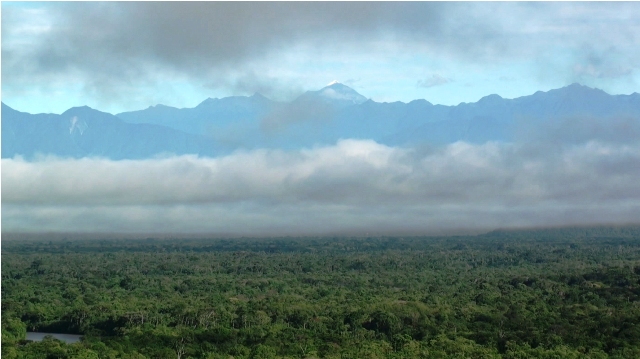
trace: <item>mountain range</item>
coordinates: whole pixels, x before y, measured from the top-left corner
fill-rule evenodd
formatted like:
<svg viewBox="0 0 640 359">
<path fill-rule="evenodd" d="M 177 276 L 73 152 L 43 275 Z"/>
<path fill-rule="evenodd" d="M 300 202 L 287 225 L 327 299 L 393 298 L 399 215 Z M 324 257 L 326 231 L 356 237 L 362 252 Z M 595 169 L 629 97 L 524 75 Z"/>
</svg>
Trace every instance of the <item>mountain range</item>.
<svg viewBox="0 0 640 359">
<path fill-rule="evenodd" d="M 379 143 L 396 146 L 439 145 L 462 141 L 473 143 L 535 141 L 555 141 L 570 143 L 596 139 L 608 141 L 637 141 L 640 137 L 640 94 L 610 95 L 601 90 L 575 84 L 566 87 L 512 99 L 505 99 L 497 95 L 489 95 L 474 103 L 462 103 L 456 106 L 435 105 L 425 100 L 383 103 L 368 99 L 346 85 L 335 82 L 317 91 L 308 91 L 289 103 L 273 101 L 257 93 L 252 96 L 236 96 L 219 99 L 208 98 L 194 108 L 180 108 L 158 105 L 137 111 L 110 114 L 87 107 L 74 107 L 61 114 L 32 114 L 16 111 L 2 102 L 2 159 L 19 155 L 29 159 L 41 154 L 71 157 L 99 156 L 114 159 L 136 159 L 175 154 L 196 154 L 202 156 L 215 156 L 227 154 L 239 149 L 273 148 L 290 149 L 335 143 L 340 138 L 372 139 Z"/>
</svg>

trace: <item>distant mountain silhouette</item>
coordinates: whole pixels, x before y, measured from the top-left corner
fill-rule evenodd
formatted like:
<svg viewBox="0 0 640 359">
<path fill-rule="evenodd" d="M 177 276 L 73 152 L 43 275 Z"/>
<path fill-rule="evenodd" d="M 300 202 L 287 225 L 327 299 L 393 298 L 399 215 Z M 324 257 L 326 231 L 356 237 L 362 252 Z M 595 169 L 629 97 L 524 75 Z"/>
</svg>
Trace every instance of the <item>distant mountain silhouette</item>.
<svg viewBox="0 0 640 359">
<path fill-rule="evenodd" d="M 208 98 L 195 107 L 180 109 L 163 105 L 151 106 L 144 110 L 120 113 L 115 115 L 128 123 L 145 123 L 166 126 L 193 134 L 211 135 L 212 130 L 220 126 L 231 126 L 240 122 L 252 122 L 268 114 L 278 103 L 274 102 L 259 94 L 256 94 L 250 97 L 236 96 L 219 99 Z"/>
<path fill-rule="evenodd" d="M 39 154 L 78 158 L 88 156 L 95 156 L 116 159 L 135 159 L 146 158 L 161 154 L 188 154 L 213 155 L 217 153 L 215 144 L 209 139 L 202 136 L 188 134 L 168 127 L 149 124 L 129 124 L 110 114 L 98 111 L 85 106 L 72 108 L 60 115 L 50 114 L 33 115 L 15 110 L 2 103 L 2 157 L 7 158 L 19 155 L 29 158 Z"/>
<path fill-rule="evenodd" d="M 335 143 L 340 138 L 370 139 L 389 145 L 444 144 L 459 141 L 482 143 L 489 141 L 541 141 L 572 142 L 599 139 L 610 141 L 637 141 L 640 137 L 640 94 L 610 95 L 601 90 L 575 84 L 562 88 L 513 99 L 505 99 L 497 95 L 489 95 L 474 103 L 462 103 L 456 106 L 434 105 L 424 99 L 408 102 L 379 103 L 367 99 L 346 85 L 335 82 L 317 91 L 308 91 L 289 103 L 275 102 L 259 94 L 205 100 L 196 107 L 180 109 L 162 105 L 153 106 L 143 110 L 112 115 L 85 107 L 73 108 L 60 115 L 46 114 L 33 115 L 16 111 L 2 104 L 2 158 L 11 157 L 17 154 L 29 157 L 37 153 L 76 157 L 89 156 L 102 156 L 115 159 L 149 157 L 163 153 L 184 154 L 189 153 L 212 157 L 239 149 L 272 148 L 290 149 Z"/>
</svg>

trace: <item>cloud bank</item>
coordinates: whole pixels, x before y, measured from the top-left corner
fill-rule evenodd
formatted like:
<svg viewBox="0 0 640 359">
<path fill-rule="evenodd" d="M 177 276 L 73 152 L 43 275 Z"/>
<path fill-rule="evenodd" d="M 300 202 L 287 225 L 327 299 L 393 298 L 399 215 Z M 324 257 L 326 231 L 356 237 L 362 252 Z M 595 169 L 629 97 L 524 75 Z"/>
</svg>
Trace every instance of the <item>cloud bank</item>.
<svg viewBox="0 0 640 359">
<path fill-rule="evenodd" d="M 45 157 L 31 163 L 18 158 L 2 160 L 2 213 L 3 231 L 70 231 L 215 233 L 228 235 L 445 233 L 466 230 L 487 230 L 506 227 L 632 223 L 640 219 L 640 145 L 591 142 L 561 147 L 489 143 L 478 145 L 459 142 L 444 147 L 406 148 L 390 147 L 366 140 L 342 140 L 334 145 L 293 151 L 263 150 L 240 152 L 217 158 L 186 156 L 139 160 L 114 161 L 96 158 L 68 159 Z"/>
</svg>

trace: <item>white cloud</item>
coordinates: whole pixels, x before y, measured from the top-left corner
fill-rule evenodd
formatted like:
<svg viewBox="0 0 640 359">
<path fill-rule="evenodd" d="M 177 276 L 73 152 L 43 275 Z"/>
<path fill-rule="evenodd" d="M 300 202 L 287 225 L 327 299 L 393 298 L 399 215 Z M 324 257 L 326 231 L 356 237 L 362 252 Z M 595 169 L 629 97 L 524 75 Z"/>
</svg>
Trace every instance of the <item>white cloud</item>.
<svg viewBox="0 0 640 359">
<path fill-rule="evenodd" d="M 418 87 L 429 88 L 446 84 L 452 81 L 451 79 L 442 76 L 438 74 L 432 74 L 432 75 L 423 80 L 419 80 L 417 84 Z"/>
<path fill-rule="evenodd" d="M 362 232 L 410 233 L 521 226 L 634 222 L 640 216 L 640 146 L 591 143 L 561 149 L 541 147 L 533 150 L 527 146 L 490 143 L 475 145 L 459 142 L 442 148 L 406 149 L 385 146 L 372 141 L 341 140 L 336 145 L 296 151 L 261 150 L 242 152 L 219 158 L 201 158 L 186 156 L 144 160 L 68 159 L 44 158 L 32 163 L 17 159 L 2 159 L 2 220 L 5 231 L 55 230 L 60 231 L 213 232 L 225 234 L 296 234 Z"/>
<path fill-rule="evenodd" d="M 614 78 L 625 77 L 631 75 L 634 70 L 630 67 L 626 66 L 622 67 L 601 67 L 591 64 L 584 65 L 577 63 L 573 69 L 574 75 L 580 78 L 584 77 L 584 76 L 597 78 L 601 79 L 608 78 Z"/>
<path fill-rule="evenodd" d="M 277 99 L 290 99 L 305 90 L 316 89 L 326 82 L 326 75 L 362 78 L 368 89 L 384 88 L 384 93 L 364 92 L 368 96 L 398 101 L 398 93 L 408 93 L 402 100 L 414 100 L 420 93 L 412 70 L 411 80 L 395 83 L 387 78 L 403 78 L 416 61 L 426 67 L 433 62 L 446 65 L 450 72 L 461 73 L 478 66 L 484 73 L 498 67 L 511 75 L 518 74 L 517 88 L 559 87 L 581 75 L 602 89 L 611 90 L 611 78 L 625 83 L 618 88 L 632 91 L 638 86 L 630 81 L 640 65 L 639 6 L 635 3 L 404 3 L 234 3 L 212 2 L 114 2 L 74 3 L 38 3 L 35 10 L 4 4 L 2 25 L 3 91 L 5 101 L 29 104 L 42 110 L 42 102 L 52 106 L 88 104 L 92 106 L 137 109 L 163 101 L 182 108 L 188 100 L 177 100 L 180 82 L 188 81 L 201 100 L 215 93 L 224 95 L 260 92 Z M 472 101 L 462 83 L 451 83 L 450 103 Z M 440 74 L 421 81 L 422 86 L 435 86 L 448 79 Z M 584 60 L 593 52 L 601 54 L 607 66 L 599 66 Z M 484 95 L 501 91 L 501 85 L 494 84 Z M 476 87 L 488 88 L 486 81 L 475 79 Z M 61 91 L 64 95 L 51 99 L 52 91 Z M 376 79 L 375 73 L 389 74 Z M 572 73 L 575 63 L 582 67 Z"/>
</svg>

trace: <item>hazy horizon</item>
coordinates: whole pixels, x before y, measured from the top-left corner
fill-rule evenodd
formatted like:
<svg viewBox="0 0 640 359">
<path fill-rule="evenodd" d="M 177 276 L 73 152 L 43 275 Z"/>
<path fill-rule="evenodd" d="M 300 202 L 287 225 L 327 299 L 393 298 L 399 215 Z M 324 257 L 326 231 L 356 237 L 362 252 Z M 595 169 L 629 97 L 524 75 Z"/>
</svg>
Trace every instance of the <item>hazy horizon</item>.
<svg viewBox="0 0 640 359">
<path fill-rule="evenodd" d="M 250 97 L 254 95 L 231 95 L 227 96 L 211 98 L 212 97 L 202 98 L 200 102 L 196 102 L 193 106 L 187 107 L 177 107 L 169 106 L 163 103 L 150 103 L 139 108 L 131 109 L 130 111 L 126 111 L 123 113 L 139 111 L 159 106 L 166 106 L 178 109 L 190 109 L 194 108 L 210 99 L 216 100 L 237 97 Z M 3 100 L 2 103 L 17 111 L 32 114 L 61 114 L 70 109 L 76 107 L 88 107 L 101 112 L 105 112 L 110 114 L 117 115 L 118 113 L 104 110 L 100 108 L 94 108 L 90 106 L 84 105 L 73 106 L 56 112 L 31 112 L 26 109 L 21 108 L 17 108 L 8 103 Z M 493 95 L 497 95 L 505 99 L 516 99 L 533 95 L 537 92 L 546 92 L 560 89 L 568 86 L 575 85 L 583 86 L 598 90 L 605 91 L 600 88 L 587 86 L 579 82 L 575 82 L 559 88 L 551 88 L 545 91 L 541 90 L 538 90 L 513 97 L 503 97 L 496 93 L 489 93 L 484 95 L 477 99 L 478 100 Z M 381 103 L 402 103 L 406 104 L 414 101 L 429 100 L 426 98 L 415 98 L 407 101 L 394 100 L 379 102 Z M 477 102 L 478 101 L 462 102 L 451 104 L 433 103 L 428 101 L 434 105 L 440 105 L 448 107 L 454 107 L 459 105 Z M 297 97 L 289 100 L 275 100 L 263 95 L 266 98 L 278 103 L 285 103 L 294 101 Z M 609 93 L 605 92 L 606 93 L 613 96 L 620 95 L 632 95 L 639 92 L 635 91 L 627 93 Z M 310 89 L 307 91 L 311 92 L 320 90 L 322 87 L 314 89 Z M 302 96 L 305 93 L 301 93 L 298 97 Z M 336 80 L 338 83 L 343 84 L 342 83 Z M 254 94 L 262 94 L 258 92 Z M 372 99 L 371 100 L 375 102 L 378 102 Z"/>
</svg>

